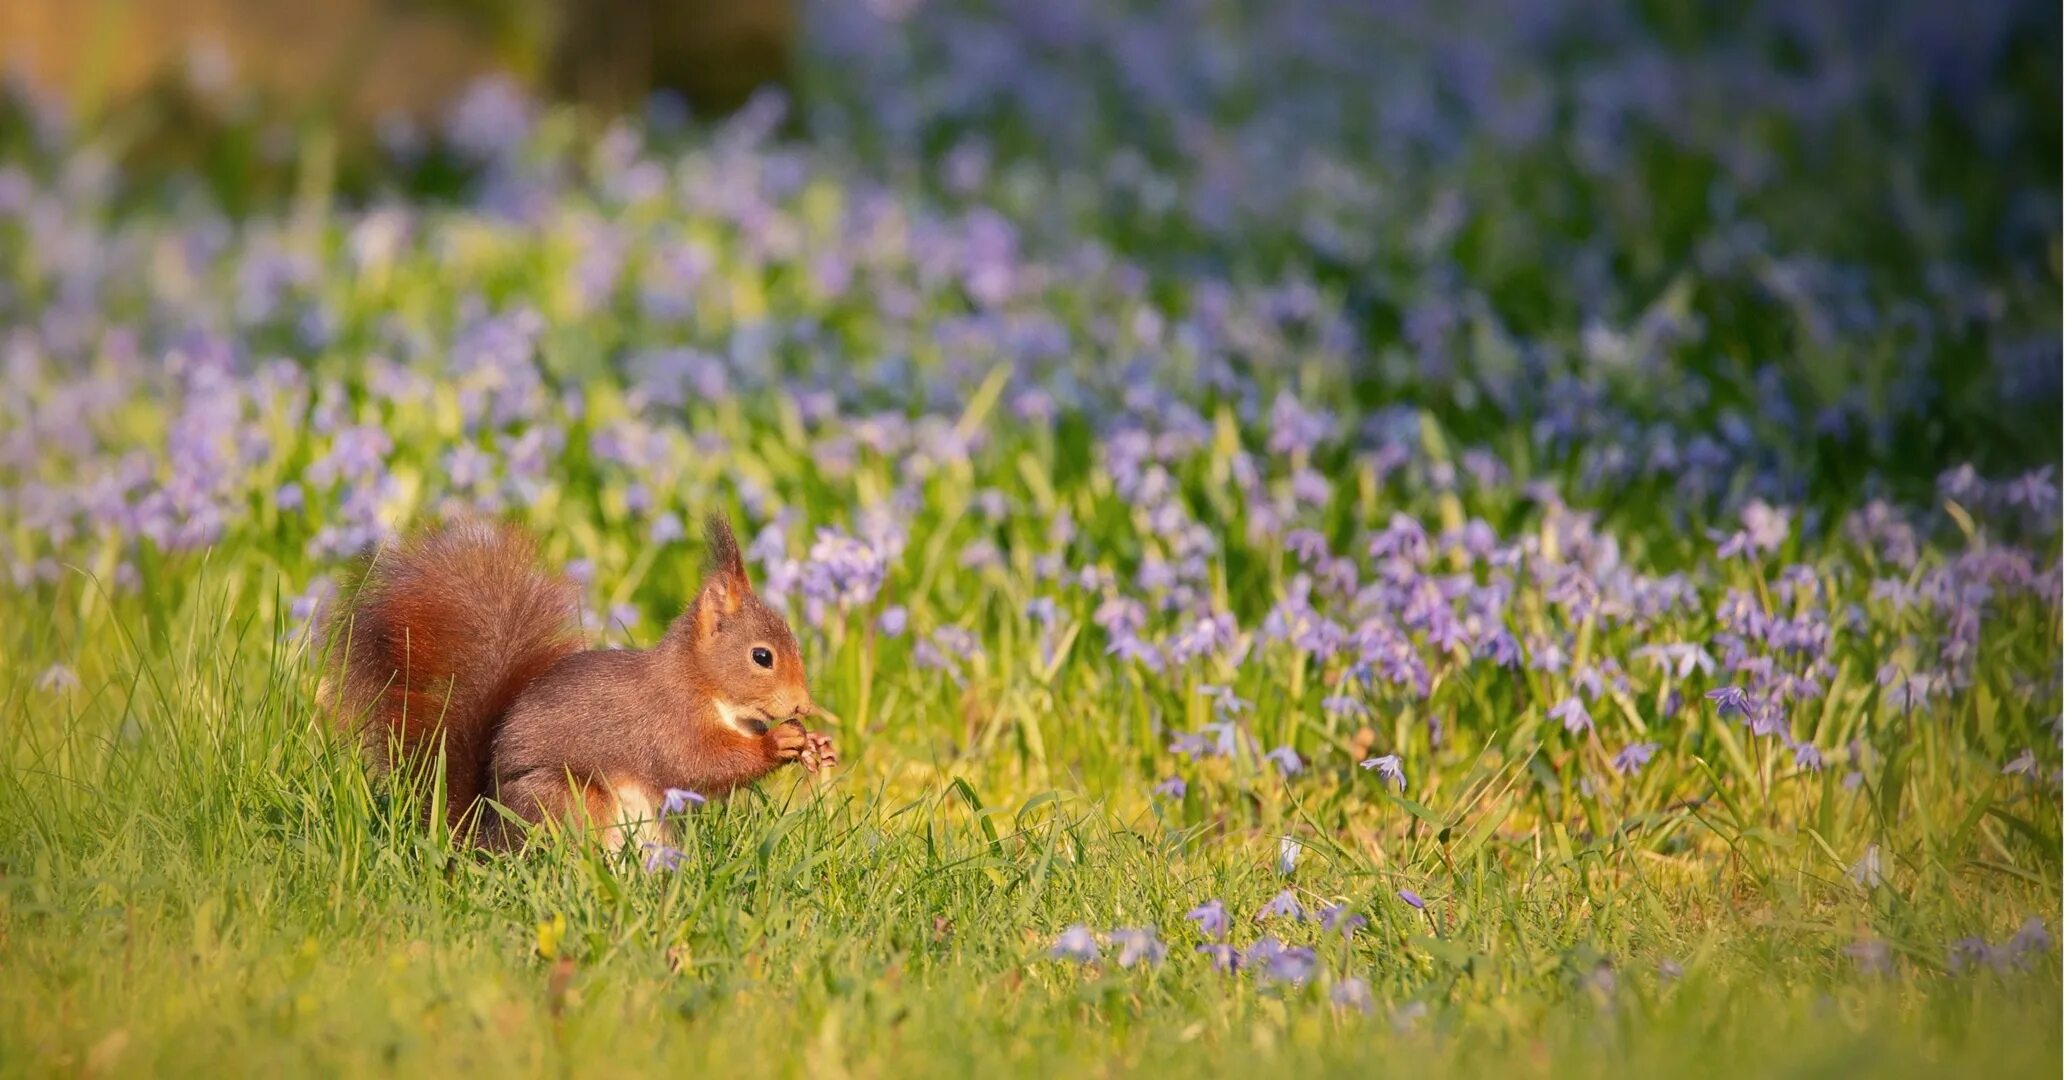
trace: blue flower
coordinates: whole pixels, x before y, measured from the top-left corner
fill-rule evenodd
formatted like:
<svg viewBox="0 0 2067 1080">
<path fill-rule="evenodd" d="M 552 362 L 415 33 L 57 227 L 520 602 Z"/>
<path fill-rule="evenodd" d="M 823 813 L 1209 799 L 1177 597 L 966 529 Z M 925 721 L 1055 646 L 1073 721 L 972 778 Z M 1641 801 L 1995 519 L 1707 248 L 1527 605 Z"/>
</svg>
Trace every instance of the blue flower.
<svg viewBox="0 0 2067 1080">
<path fill-rule="evenodd" d="M 1186 916 L 1187 920 L 1197 923 L 1201 932 L 1214 939 L 1224 938 L 1231 925 L 1231 920 L 1222 902 L 1217 899 L 1212 899 L 1192 909 Z"/>
<path fill-rule="evenodd" d="M 1354 912 L 1346 903 L 1324 907 L 1319 915 L 1323 930 L 1340 933 L 1345 937 L 1353 936 L 1356 931 L 1367 924 L 1368 920 L 1363 916 Z"/>
<path fill-rule="evenodd" d="M 1752 710 L 1751 702 L 1743 690 L 1736 686 L 1727 686 L 1705 692 L 1703 696 L 1709 700 L 1716 703 L 1719 716 L 1729 716 L 1732 712 L 1748 717 Z"/>
<path fill-rule="evenodd" d="M 701 806 L 707 802 L 706 797 L 696 791 L 669 787 L 665 792 L 661 812 L 667 815 L 681 814 L 694 807 Z"/>
<path fill-rule="evenodd" d="M 1425 910 L 1425 901 L 1414 890 L 1402 888 L 1396 893 L 1400 899 L 1417 910 Z"/>
<path fill-rule="evenodd" d="M 642 849 L 645 853 L 644 868 L 649 872 L 677 870 L 685 858 L 685 853 L 679 849 L 668 845 L 650 842 L 642 845 Z"/>
<path fill-rule="evenodd" d="M 1593 729 L 1594 722 L 1582 703 L 1575 697 L 1566 697 L 1551 709 L 1549 714 L 1552 719 L 1560 720 L 1568 733 L 1577 734 Z"/>
<path fill-rule="evenodd" d="M 1114 930 L 1110 936 L 1112 943 L 1119 947 L 1120 952 L 1116 962 L 1121 968 L 1129 968 L 1141 963 L 1151 967 L 1159 965 L 1164 960 L 1167 951 L 1153 927 Z"/>
<path fill-rule="evenodd" d="M 1243 953 L 1227 943 L 1216 942 L 1197 946 L 1195 951 L 1206 954 L 1214 968 L 1224 974 L 1231 974 L 1240 969 L 1244 962 Z"/>
<path fill-rule="evenodd" d="M 1382 777 L 1395 783 L 1399 791 L 1404 793 L 1406 786 L 1401 760 L 1397 754 L 1388 754 L 1364 760 L 1360 766 L 1366 769 L 1375 771 Z"/>
<path fill-rule="evenodd" d="M 1085 963 L 1096 961 L 1099 957 L 1100 951 L 1096 938 L 1088 928 L 1081 924 L 1074 924 L 1063 930 L 1049 952 L 1051 957 Z"/>
<path fill-rule="evenodd" d="M 1188 789 L 1186 782 L 1181 776 L 1170 776 L 1155 785 L 1153 792 L 1156 796 L 1177 799 L 1184 798 Z"/>
<path fill-rule="evenodd" d="M 1658 749 L 1658 744 L 1650 742 L 1636 742 L 1623 747 L 1613 758 L 1612 766 L 1615 771 L 1624 775 L 1632 775 L 1646 766 Z"/>
<path fill-rule="evenodd" d="M 1306 917 L 1306 912 L 1291 889 L 1285 889 L 1271 899 L 1255 916 L 1256 921 L 1277 917 L 1291 918 L 1295 921 L 1303 921 Z"/>
<path fill-rule="evenodd" d="M 1263 964 L 1263 981 L 1268 982 L 1282 982 L 1294 985 L 1302 985 L 1311 980 L 1318 968 L 1318 957 L 1313 949 L 1301 946 L 1281 948 L 1271 954 Z"/>
<path fill-rule="evenodd" d="M 1364 980 L 1354 977 L 1346 977 L 1335 982 L 1329 991 L 1329 1001 L 1335 1006 L 1360 1012 L 1369 1012 L 1373 1006 L 1373 999 L 1369 986 Z"/>
<path fill-rule="evenodd" d="M 1303 764 L 1297 753 L 1290 746 L 1280 746 L 1265 754 L 1265 759 L 1276 765 L 1283 776 L 1291 777 L 1303 770 Z"/>
</svg>

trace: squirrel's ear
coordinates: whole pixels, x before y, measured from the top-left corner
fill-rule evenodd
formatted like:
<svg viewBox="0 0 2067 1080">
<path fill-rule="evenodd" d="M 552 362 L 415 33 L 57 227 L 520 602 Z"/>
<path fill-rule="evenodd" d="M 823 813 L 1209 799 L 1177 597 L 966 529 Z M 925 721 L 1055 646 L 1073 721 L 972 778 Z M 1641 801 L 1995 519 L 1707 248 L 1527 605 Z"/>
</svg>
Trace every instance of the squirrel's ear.
<svg viewBox="0 0 2067 1080">
<path fill-rule="evenodd" d="M 695 605 L 699 636 L 708 637 L 714 633 L 719 622 L 741 610 L 752 591 L 736 539 L 727 521 L 715 512 L 707 520 L 706 526 L 709 563 L 704 583 Z"/>
</svg>

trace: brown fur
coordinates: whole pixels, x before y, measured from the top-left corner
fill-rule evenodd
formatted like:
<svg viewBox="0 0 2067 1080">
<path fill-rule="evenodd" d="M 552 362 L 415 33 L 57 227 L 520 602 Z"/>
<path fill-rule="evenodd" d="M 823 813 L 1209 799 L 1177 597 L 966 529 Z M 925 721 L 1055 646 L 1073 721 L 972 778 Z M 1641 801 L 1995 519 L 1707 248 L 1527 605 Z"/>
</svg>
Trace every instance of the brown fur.
<svg viewBox="0 0 2067 1080">
<path fill-rule="evenodd" d="M 448 820 L 469 825 L 480 796 L 489 794 L 529 823 L 555 820 L 586 828 L 604 828 L 662 802 L 669 787 L 721 798 L 790 760 L 825 768 L 836 760 L 830 741 L 802 725 L 814 711 L 800 654 L 787 623 L 754 594 L 730 528 L 714 516 L 709 527 L 712 567 L 698 596 L 651 650 L 581 650 L 576 589 L 570 580 L 538 569 L 532 540 L 518 528 L 464 522 L 424 535 L 376 558 L 353 602 L 339 615 L 336 709 L 361 727 L 377 763 L 392 766 L 391 750 L 420 755 L 445 740 Z M 518 836 L 491 820 L 479 829 L 482 843 L 505 847 Z M 754 659 L 756 649 L 767 649 L 773 667 L 763 668 Z"/>
</svg>

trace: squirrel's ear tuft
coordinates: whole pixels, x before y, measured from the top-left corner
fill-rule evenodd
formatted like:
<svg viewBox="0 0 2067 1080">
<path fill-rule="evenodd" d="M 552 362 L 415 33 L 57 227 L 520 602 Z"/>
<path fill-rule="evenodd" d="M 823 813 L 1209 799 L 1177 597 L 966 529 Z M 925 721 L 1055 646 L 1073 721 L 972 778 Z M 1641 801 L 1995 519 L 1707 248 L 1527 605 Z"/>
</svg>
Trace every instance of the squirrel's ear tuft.
<svg viewBox="0 0 2067 1080">
<path fill-rule="evenodd" d="M 698 634 L 706 638 L 713 634 L 721 620 L 738 612 L 751 594 L 751 588 L 737 541 L 726 519 L 714 512 L 706 520 L 708 565 L 704 582 L 695 605 Z"/>
<path fill-rule="evenodd" d="M 735 576 L 742 581 L 746 580 L 745 569 L 739 546 L 727 519 L 721 513 L 713 512 L 706 517 L 706 538 L 710 573 Z"/>
</svg>

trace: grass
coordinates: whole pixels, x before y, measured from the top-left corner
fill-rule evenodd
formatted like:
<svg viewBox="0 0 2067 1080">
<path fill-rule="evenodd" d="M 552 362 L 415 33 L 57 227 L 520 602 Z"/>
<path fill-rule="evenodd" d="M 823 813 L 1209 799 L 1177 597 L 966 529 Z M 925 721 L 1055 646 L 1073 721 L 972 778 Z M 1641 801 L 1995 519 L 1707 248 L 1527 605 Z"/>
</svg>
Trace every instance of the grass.
<svg viewBox="0 0 2067 1080">
<path fill-rule="evenodd" d="M 1765 793 L 1698 757 L 1648 789 L 1564 815 L 1528 770 L 1546 749 L 1494 740 L 1396 799 L 1335 753 L 1293 784 L 1220 760 L 1181 804 L 1146 799 L 1126 721 L 1144 690 L 1110 684 L 1099 660 L 1075 659 L 1047 686 L 1025 670 L 1003 676 L 997 705 L 956 699 L 944 680 L 889 676 L 877 728 L 843 733 L 850 764 L 822 790 L 789 776 L 686 820 L 690 872 L 642 874 L 634 856 L 564 839 L 500 860 L 457 849 L 409 815 L 410 793 L 373 780 L 313 712 L 306 649 L 267 608 L 255 554 L 202 567 L 177 609 L 11 626 L 7 724 L 16 737 L 0 793 L 1 1064 L 10 1072 L 138 1071 L 731 1070 L 840 1074 L 1189 1070 L 1584 1074 L 2056 1073 L 2060 1060 L 2058 951 L 2022 971 L 1947 973 L 1946 943 L 1974 932 L 1998 941 L 2029 914 L 2058 911 L 2057 813 L 2050 790 L 2019 784 L 1918 726 L 1913 763 L 1848 793 L 1830 775 L 1779 775 Z M 1243 944 L 1260 932 L 1247 916 L 1287 884 L 1309 903 L 1348 901 L 1372 920 L 1348 943 L 1308 925 L 1276 931 L 1318 946 L 1325 974 L 1303 989 L 1213 972 L 1184 913 L 1207 896 L 1226 900 Z M 1082 966 L 1048 957 L 1057 930 L 1159 925 L 1172 953 L 1159 969 Z M 82 689 L 53 696 L 28 685 L 33 662 L 81 626 Z M 1859 837 L 1880 837 L 1888 881 L 1868 889 L 1847 874 Z M 1368 1014 L 1329 1005 L 1326 988 L 1346 974 L 1368 979 L 1378 1006 Z M 819 655 L 821 697 L 854 701 L 859 666 Z M 1865 973 L 1845 947 L 1884 937 L 1895 949 L 1891 975 Z M 59 609 L 95 609 L 96 582 L 75 574 L 61 588 Z M 1307 843 L 1289 879 L 1274 866 L 1282 834 Z M 951 727 L 1011 727 L 954 749 Z M 1402 887 L 1426 897 L 1425 914 L 1398 899 Z"/>
</svg>

